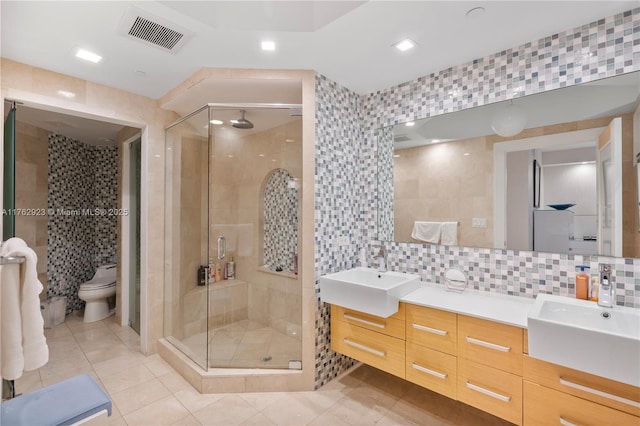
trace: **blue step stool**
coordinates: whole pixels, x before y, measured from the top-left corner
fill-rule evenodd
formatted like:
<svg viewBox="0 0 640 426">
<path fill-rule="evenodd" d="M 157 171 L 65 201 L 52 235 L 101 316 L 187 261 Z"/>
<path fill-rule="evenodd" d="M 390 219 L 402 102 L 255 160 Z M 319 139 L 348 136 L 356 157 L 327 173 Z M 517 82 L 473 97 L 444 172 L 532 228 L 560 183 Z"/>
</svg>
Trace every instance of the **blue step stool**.
<svg viewBox="0 0 640 426">
<path fill-rule="evenodd" d="M 61 426 L 72 425 L 105 410 L 110 417 L 112 409 L 112 403 L 108 396 L 89 375 L 85 374 L 68 379 L 33 392 L 10 399 L 0 404 L 0 426 Z"/>
</svg>

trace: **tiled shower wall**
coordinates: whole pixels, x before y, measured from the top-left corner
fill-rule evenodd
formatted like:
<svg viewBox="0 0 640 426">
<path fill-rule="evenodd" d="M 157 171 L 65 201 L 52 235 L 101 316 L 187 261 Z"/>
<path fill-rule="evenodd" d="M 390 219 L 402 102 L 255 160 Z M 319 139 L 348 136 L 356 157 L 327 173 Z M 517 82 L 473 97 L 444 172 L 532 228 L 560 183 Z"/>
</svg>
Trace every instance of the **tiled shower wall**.
<svg viewBox="0 0 640 426">
<path fill-rule="evenodd" d="M 67 296 L 67 313 L 81 309 L 85 303 L 77 297 L 79 286 L 92 277 L 97 266 L 107 263 L 114 263 L 116 258 L 116 215 L 109 215 L 108 209 L 117 209 L 117 147 L 96 147 L 56 134 L 50 134 L 48 152 L 48 209 L 52 212 L 48 216 L 47 297 Z M 95 212 L 97 208 L 107 210 L 106 214 L 88 214 L 87 210 Z"/>
<path fill-rule="evenodd" d="M 634 71 L 640 70 L 640 7 L 630 11 L 610 17 L 401 84 L 357 99 L 353 93 L 320 75 L 316 79 L 316 289 L 318 276 L 354 266 L 360 241 L 377 244 L 377 203 L 375 147 L 377 129 L 404 122 L 541 92 Z M 452 247 L 402 243 L 385 243 L 391 269 L 419 273 L 423 280 L 438 282 L 444 271 L 450 266 L 458 266 L 469 273 L 470 287 L 491 291 L 529 297 L 541 292 L 574 296 L 575 265 L 589 264 L 593 270 L 600 263 L 611 263 L 615 271 L 616 299 L 617 303 L 640 308 L 640 260 L 524 252 L 464 247 Z M 348 360 L 330 350 L 329 321 L 326 307 L 318 301 L 316 349 L 316 387 L 320 386 L 339 374 L 351 365 Z M 357 200 L 343 207 L 330 199 L 337 193 L 333 179 L 336 171 L 349 171 L 349 175 L 343 175 L 345 188 L 362 187 Z M 349 248 L 336 245 L 336 238 L 346 233 L 352 237 Z M 356 158 L 346 155 L 346 147 L 357 147 Z M 363 133 L 345 134 L 345 129 L 361 129 Z M 351 217 L 357 217 L 358 222 L 353 225 Z"/>
<path fill-rule="evenodd" d="M 282 267 L 284 271 L 294 271 L 298 249 L 298 201 L 299 197 L 297 183 L 289 172 L 283 169 L 276 169 L 270 175 L 264 190 L 264 236 L 263 240 L 264 256 L 263 261 L 265 265 Z"/>
</svg>

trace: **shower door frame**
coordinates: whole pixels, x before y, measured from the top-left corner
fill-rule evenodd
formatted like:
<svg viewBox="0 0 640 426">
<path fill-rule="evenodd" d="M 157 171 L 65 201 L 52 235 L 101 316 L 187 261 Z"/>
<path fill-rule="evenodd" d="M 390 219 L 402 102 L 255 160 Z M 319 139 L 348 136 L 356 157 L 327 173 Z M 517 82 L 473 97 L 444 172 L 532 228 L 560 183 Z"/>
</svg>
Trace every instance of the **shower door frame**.
<svg viewBox="0 0 640 426">
<path fill-rule="evenodd" d="M 208 126 L 208 155 L 211 155 L 212 146 L 215 142 L 213 139 L 211 119 L 212 119 L 211 112 L 213 108 L 236 109 L 300 109 L 301 113 L 300 116 L 303 117 L 303 103 L 208 103 L 164 127 L 165 133 L 165 150 L 166 148 L 166 131 L 176 126 L 200 113 L 207 108 L 209 122 Z M 207 279 L 206 290 L 207 297 L 206 320 L 206 334 L 207 342 L 206 359 L 207 365 L 206 369 L 198 360 L 191 359 L 206 371 L 210 366 L 209 333 L 209 317 L 211 308 L 209 301 L 211 288 Z M 208 184 L 209 192 L 207 195 L 209 205 L 209 197 L 211 197 L 211 164 L 209 160 L 208 165 Z M 181 345 L 177 345 L 172 336 L 167 336 L 165 331 L 165 337 L 175 347 L 186 355 L 192 358 L 181 349 Z M 207 239 L 209 243 L 212 237 L 210 227 L 211 219 L 211 214 L 208 210 L 208 221 L 209 225 Z M 165 288 L 171 280 L 167 280 L 165 275 Z M 166 216 L 165 228 L 169 224 Z M 300 158 L 301 166 L 304 158 Z M 207 257 L 211 255 L 208 250 Z M 166 202 L 166 191 L 165 193 L 165 204 Z M 216 367 L 219 368 L 228 368 L 226 367 Z M 301 322 L 301 331 L 303 329 Z M 302 345 L 302 339 L 299 344 Z M 230 368 L 238 368 L 236 367 L 227 367 Z M 255 367 L 246 367 L 249 368 L 257 368 Z M 165 256 L 167 256 L 166 249 Z"/>
</svg>

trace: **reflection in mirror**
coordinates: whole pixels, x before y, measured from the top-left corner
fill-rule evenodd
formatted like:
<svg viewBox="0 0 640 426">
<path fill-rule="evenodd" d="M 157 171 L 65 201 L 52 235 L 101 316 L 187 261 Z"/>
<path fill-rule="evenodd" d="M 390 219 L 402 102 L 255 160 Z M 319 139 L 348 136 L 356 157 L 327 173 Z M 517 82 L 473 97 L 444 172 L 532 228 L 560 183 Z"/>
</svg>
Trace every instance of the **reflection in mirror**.
<svg viewBox="0 0 640 426">
<path fill-rule="evenodd" d="M 439 226 L 444 222 L 457 222 L 457 243 L 462 246 L 589 254 L 597 253 L 640 258 L 638 230 L 638 192 L 633 151 L 633 112 L 637 109 L 640 90 L 640 71 L 516 99 L 512 102 L 525 112 L 527 123 L 524 131 L 512 137 L 502 137 L 493 133 L 492 123 L 508 102 L 486 105 L 381 129 L 377 131 L 378 147 L 379 240 L 385 241 L 426 242 L 412 237 L 416 222 L 425 222 L 419 226 Z M 610 212 L 599 199 L 604 192 L 602 177 L 603 167 L 599 162 L 602 146 L 610 146 L 600 136 L 615 117 L 620 117 L 620 141 L 614 143 L 613 169 L 621 181 L 620 199 L 612 203 Z M 547 226 L 547 235 L 534 236 L 534 220 L 540 223 L 544 211 L 558 211 L 551 204 L 574 204 L 563 214 L 572 218 L 558 235 Z M 614 227 L 611 236 L 598 242 L 598 236 L 606 237 L 606 232 L 599 224 L 604 224 L 605 214 L 618 219 L 619 234 L 616 242 Z M 539 208 L 534 208 L 534 159 L 539 166 Z M 552 245 L 553 240 L 562 241 L 561 247 Z M 603 248 L 606 242 L 612 249 Z"/>
</svg>

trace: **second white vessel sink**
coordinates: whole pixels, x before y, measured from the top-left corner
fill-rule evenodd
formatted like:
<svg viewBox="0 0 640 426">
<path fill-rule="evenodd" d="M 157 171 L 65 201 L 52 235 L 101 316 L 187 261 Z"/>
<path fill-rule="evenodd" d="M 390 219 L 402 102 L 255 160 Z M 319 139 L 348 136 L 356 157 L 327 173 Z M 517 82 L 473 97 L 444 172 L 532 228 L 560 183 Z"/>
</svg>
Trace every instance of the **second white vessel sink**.
<svg viewBox="0 0 640 426">
<path fill-rule="evenodd" d="M 420 277 L 417 275 L 390 271 L 382 272 L 372 268 L 359 267 L 319 277 L 321 301 L 382 317 L 388 317 L 396 313 L 399 308 L 399 299 L 420 286 Z"/>
<path fill-rule="evenodd" d="M 592 302 L 565 297 L 543 294 L 539 294 L 528 316 L 529 353 L 532 357 L 640 387 L 640 310 L 617 306 L 613 308 L 603 308 Z"/>
</svg>

